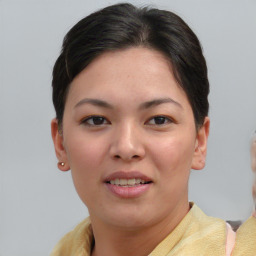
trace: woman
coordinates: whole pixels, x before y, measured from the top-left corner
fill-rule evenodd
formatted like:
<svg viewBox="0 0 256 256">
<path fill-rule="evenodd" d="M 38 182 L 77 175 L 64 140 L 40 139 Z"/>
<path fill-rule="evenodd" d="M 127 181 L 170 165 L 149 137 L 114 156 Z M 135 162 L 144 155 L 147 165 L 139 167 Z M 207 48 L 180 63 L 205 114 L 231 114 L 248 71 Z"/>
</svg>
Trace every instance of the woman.
<svg viewBox="0 0 256 256">
<path fill-rule="evenodd" d="M 68 33 L 64 39 L 62 51 L 55 64 L 53 72 L 53 100 L 57 116 L 52 122 L 52 135 L 60 170 L 65 171 L 71 170 L 74 183 L 78 194 L 88 209 L 90 216 L 64 237 L 55 248 L 52 255 L 84 255 L 100 256 L 131 255 L 139 256 L 146 255 L 229 255 L 233 246 L 233 232 L 227 234 L 227 224 L 222 220 L 206 216 L 197 206 L 188 202 L 188 182 L 191 169 L 199 170 L 204 167 L 209 133 L 208 102 L 209 85 L 207 75 L 207 68 L 200 44 L 196 36 L 182 19 L 171 12 L 147 8 L 139 9 L 127 3 L 111 6 L 92 14 L 78 22 Z"/>
</svg>

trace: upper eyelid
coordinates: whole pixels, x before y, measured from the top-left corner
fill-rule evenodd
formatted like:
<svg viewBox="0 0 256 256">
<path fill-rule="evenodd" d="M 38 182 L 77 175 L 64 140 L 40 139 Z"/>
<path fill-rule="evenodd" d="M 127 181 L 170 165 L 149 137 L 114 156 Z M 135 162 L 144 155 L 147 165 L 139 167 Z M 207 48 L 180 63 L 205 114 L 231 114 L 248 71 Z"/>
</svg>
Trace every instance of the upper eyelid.
<svg viewBox="0 0 256 256">
<path fill-rule="evenodd" d="M 148 121 L 144 122 L 146 123 L 155 118 L 160 117 L 164 118 L 171 122 L 174 122 L 173 118 L 170 117 L 165 115 L 157 115 L 153 116 L 146 120 Z"/>
<path fill-rule="evenodd" d="M 84 118 L 81 119 L 80 123 L 84 123 L 89 120 L 93 118 L 98 118 L 96 117 L 102 118 L 106 121 L 108 122 L 106 123 L 110 123 L 110 121 L 105 117 L 101 115 L 92 115 L 88 116 Z"/>
<path fill-rule="evenodd" d="M 81 118 L 81 120 L 86 120 L 91 118 L 98 117 L 103 118 L 107 120 L 107 118 L 102 115 L 100 115 L 94 114 L 96 115 L 92 114 L 94 115 L 89 115 L 85 117 Z"/>
</svg>

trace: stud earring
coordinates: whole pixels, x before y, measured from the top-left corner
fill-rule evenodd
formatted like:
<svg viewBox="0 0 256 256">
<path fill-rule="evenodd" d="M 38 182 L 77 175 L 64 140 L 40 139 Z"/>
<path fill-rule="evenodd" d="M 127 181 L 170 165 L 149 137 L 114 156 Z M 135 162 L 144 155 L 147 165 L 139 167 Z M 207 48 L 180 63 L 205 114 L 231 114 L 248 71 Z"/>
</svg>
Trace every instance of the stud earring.
<svg viewBox="0 0 256 256">
<path fill-rule="evenodd" d="M 59 162 L 58 165 L 62 167 L 66 166 L 65 165 L 65 163 L 63 162 Z"/>
<path fill-rule="evenodd" d="M 66 172 L 70 169 L 68 163 L 67 164 L 64 162 L 58 162 L 58 169 L 64 172 Z"/>
</svg>

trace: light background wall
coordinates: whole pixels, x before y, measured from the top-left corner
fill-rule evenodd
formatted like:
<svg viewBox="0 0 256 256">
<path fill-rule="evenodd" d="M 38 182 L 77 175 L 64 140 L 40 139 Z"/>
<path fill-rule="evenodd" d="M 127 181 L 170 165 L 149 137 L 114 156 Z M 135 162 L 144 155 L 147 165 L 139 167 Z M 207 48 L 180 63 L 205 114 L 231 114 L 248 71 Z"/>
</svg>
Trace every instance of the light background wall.
<svg viewBox="0 0 256 256">
<path fill-rule="evenodd" d="M 72 184 L 70 173 L 63 174 L 57 170 L 57 164 L 50 135 L 50 121 L 54 116 L 51 100 L 51 73 L 54 62 L 58 55 L 64 35 L 78 20 L 95 10 L 119 1 L 95 0 L 0 0 L 0 256 L 46 256 L 59 238 L 72 228 L 87 215 L 87 210 L 79 200 Z M 249 146 L 251 134 L 256 127 L 256 74 L 255 70 L 256 50 L 256 0 L 163 0 L 147 1 L 129 1 L 139 5 L 152 4 L 160 8 L 172 10 L 181 16 L 195 31 L 202 43 L 209 68 L 209 75 L 211 86 L 210 105 L 211 128 L 207 164 L 203 171 L 192 171 L 190 186 L 190 199 L 194 201 L 209 215 L 234 220 L 247 218 L 250 214 L 252 202 L 251 197 L 251 179 Z"/>
</svg>

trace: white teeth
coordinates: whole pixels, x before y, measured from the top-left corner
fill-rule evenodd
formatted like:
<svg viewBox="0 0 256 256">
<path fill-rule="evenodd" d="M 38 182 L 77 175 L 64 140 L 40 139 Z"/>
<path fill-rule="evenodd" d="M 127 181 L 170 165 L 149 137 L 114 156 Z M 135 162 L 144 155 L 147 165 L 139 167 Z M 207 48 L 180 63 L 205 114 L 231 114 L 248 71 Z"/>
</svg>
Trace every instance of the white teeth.
<svg viewBox="0 0 256 256">
<path fill-rule="evenodd" d="M 125 179 L 120 179 L 119 182 L 120 185 L 123 186 L 127 185 L 127 180 Z"/>
<path fill-rule="evenodd" d="M 136 183 L 139 184 L 141 183 L 141 179 L 136 179 Z"/>
<path fill-rule="evenodd" d="M 146 182 L 146 181 L 139 179 L 134 179 L 136 178 L 130 179 L 118 179 L 118 178 L 114 180 L 110 180 L 109 183 L 113 185 L 123 186 L 125 187 L 134 186 L 142 184 L 145 184 Z"/>
<path fill-rule="evenodd" d="M 135 179 L 130 179 L 127 181 L 128 185 L 133 186 L 137 183 L 136 182 Z"/>
</svg>

